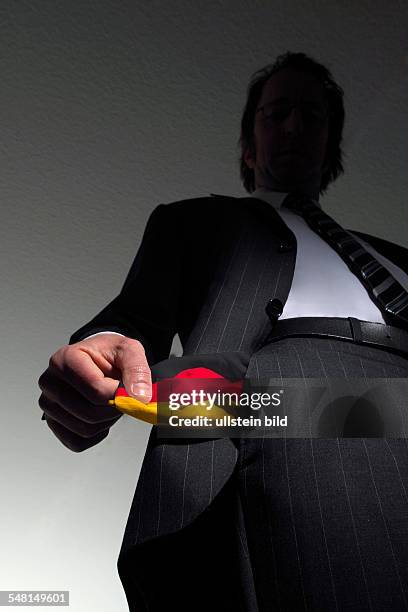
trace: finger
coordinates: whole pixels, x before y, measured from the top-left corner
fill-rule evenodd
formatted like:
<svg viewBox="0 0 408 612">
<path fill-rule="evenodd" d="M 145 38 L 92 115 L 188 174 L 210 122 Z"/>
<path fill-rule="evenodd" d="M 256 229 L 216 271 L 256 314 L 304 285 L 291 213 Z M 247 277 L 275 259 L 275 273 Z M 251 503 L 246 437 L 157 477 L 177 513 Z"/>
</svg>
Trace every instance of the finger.
<svg viewBox="0 0 408 612">
<path fill-rule="evenodd" d="M 102 423 L 88 423 L 73 416 L 64 410 L 57 404 L 50 400 L 42 394 L 39 399 L 38 402 L 41 408 L 44 412 L 46 416 L 57 422 L 65 428 L 78 436 L 85 438 L 89 438 L 95 436 L 111 427 L 120 417 L 119 415 L 115 420 Z"/>
<path fill-rule="evenodd" d="M 100 405 L 107 404 L 109 399 L 113 398 L 118 385 L 118 379 L 111 378 L 105 375 L 100 368 L 100 362 L 104 358 L 91 347 L 93 346 L 84 344 L 77 346 L 66 346 L 64 351 L 59 351 L 51 357 L 50 361 L 49 370 L 59 378 L 65 381 L 76 390 L 91 403 Z M 95 363 L 99 360 L 99 364 Z"/>
<path fill-rule="evenodd" d="M 122 379 L 128 394 L 145 403 L 149 402 L 152 396 L 152 390 L 151 371 L 147 361 L 143 347 L 140 342 L 126 338 L 117 348 L 116 361 L 122 373 Z"/>
<path fill-rule="evenodd" d="M 118 417 L 118 410 L 107 403 L 103 404 L 94 404 L 90 402 L 75 389 L 65 381 L 59 378 L 49 369 L 41 375 L 38 383 L 45 397 L 62 407 L 65 411 L 79 419 L 88 423 L 95 423 L 109 421 Z"/>
<path fill-rule="evenodd" d="M 83 438 L 65 428 L 65 427 L 51 418 L 47 418 L 46 421 L 48 426 L 62 443 L 65 446 L 70 450 L 74 452 L 81 452 L 101 442 L 109 434 L 109 429 L 106 430 L 91 438 Z"/>
</svg>

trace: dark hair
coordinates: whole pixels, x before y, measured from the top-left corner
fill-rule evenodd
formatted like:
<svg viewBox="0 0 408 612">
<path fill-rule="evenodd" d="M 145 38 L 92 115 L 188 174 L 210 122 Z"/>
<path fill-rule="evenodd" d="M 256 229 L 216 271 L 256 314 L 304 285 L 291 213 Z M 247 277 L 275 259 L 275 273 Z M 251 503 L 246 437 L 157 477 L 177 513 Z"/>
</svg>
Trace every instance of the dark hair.
<svg viewBox="0 0 408 612">
<path fill-rule="evenodd" d="M 269 64 L 252 75 L 247 91 L 247 99 L 241 121 L 241 133 L 238 143 L 241 152 L 240 159 L 240 177 L 247 192 L 252 193 L 255 189 L 255 171 L 248 167 L 244 160 L 243 153 L 248 148 L 255 155 L 254 134 L 255 113 L 265 84 L 269 77 L 276 72 L 285 68 L 291 68 L 295 70 L 313 74 L 323 86 L 327 96 L 329 115 L 329 130 L 327 147 L 328 159 L 328 165 L 323 171 L 320 189 L 321 194 L 325 192 L 329 184 L 344 172 L 342 161 L 343 153 L 341 147 L 344 117 L 343 89 L 334 80 L 331 73 L 327 68 L 310 57 L 303 53 L 293 53 L 289 51 L 277 57 L 274 63 Z"/>
</svg>

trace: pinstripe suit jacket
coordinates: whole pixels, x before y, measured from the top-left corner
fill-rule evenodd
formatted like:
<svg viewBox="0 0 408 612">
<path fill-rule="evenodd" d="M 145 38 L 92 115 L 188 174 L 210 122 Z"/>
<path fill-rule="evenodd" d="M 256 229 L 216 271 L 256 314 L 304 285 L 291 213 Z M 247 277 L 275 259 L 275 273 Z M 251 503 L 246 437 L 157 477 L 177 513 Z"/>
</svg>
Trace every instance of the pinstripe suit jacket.
<svg viewBox="0 0 408 612">
<path fill-rule="evenodd" d="M 232 352 L 244 356 L 237 366 L 245 375 L 245 355 L 250 355 L 271 328 L 264 309 L 268 299 L 279 298 L 284 305 L 290 289 L 296 257 L 296 238 L 271 206 L 258 199 L 213 196 L 160 205 L 151 213 L 139 250 L 119 295 L 95 317 L 71 336 L 70 344 L 96 332 L 104 330 L 118 331 L 143 342 L 150 365 L 156 364 L 168 357 L 174 333 L 179 334 L 186 355 Z M 122 544 L 122 554 L 128 550 L 178 531 L 199 516 L 221 490 L 232 474 L 237 458 L 237 449 L 230 439 L 184 441 L 180 443 L 159 440 L 153 427 Z M 366 234 L 354 232 L 388 258 L 408 272 L 408 251 L 402 247 Z"/>
</svg>

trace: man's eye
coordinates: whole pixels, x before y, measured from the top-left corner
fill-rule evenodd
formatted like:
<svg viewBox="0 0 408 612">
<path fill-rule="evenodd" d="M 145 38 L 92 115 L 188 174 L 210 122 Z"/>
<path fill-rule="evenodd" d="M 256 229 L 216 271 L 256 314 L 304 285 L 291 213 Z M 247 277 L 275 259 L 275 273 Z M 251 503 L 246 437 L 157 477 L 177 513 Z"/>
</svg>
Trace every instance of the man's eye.
<svg viewBox="0 0 408 612">
<path fill-rule="evenodd" d="M 318 109 L 309 108 L 307 108 L 303 110 L 303 115 L 308 118 L 316 120 L 317 119 L 319 119 L 321 114 Z"/>
<path fill-rule="evenodd" d="M 290 111 L 289 107 L 285 109 L 280 109 L 272 110 L 268 111 L 265 115 L 265 119 L 274 121 L 277 120 L 281 120 L 287 117 L 290 112 Z"/>
<path fill-rule="evenodd" d="M 286 119 L 290 113 L 292 109 L 291 107 L 281 107 L 283 108 L 265 110 L 264 114 L 264 118 L 266 122 L 277 122 L 282 121 Z M 320 109 L 312 107 L 304 107 L 301 109 L 301 113 L 304 120 L 310 123 L 316 122 L 322 120 L 324 117 L 324 113 Z"/>
</svg>

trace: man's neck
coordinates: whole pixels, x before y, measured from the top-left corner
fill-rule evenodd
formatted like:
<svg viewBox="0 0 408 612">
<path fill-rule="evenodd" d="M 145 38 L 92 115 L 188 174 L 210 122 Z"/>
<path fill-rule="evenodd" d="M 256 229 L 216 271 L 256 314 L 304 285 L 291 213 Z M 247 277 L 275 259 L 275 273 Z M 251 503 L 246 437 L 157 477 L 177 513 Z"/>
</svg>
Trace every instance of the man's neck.
<svg viewBox="0 0 408 612">
<path fill-rule="evenodd" d="M 289 193 L 297 193 L 297 194 L 309 196 L 318 202 L 321 182 L 321 176 L 314 175 L 303 181 L 297 181 L 285 183 L 279 181 L 270 173 L 255 171 L 255 179 L 256 189 L 262 189 L 268 191 L 273 191 Z"/>
<path fill-rule="evenodd" d="M 278 192 L 283 193 L 297 193 L 300 195 L 305 195 L 309 196 L 315 200 L 315 201 L 319 201 L 319 188 L 310 186 L 308 187 L 297 188 L 288 186 L 284 188 L 275 186 L 256 184 L 255 190 Z"/>
</svg>

